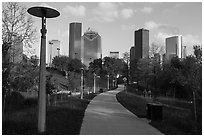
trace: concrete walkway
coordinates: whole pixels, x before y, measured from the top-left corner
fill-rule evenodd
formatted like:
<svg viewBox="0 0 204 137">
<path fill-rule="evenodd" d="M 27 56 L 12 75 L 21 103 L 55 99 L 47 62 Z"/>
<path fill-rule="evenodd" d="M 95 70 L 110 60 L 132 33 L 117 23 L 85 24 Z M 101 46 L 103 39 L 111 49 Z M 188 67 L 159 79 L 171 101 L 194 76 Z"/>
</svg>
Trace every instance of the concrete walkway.
<svg viewBox="0 0 204 137">
<path fill-rule="evenodd" d="M 132 113 L 130 112 L 126 109 L 118 102 L 116 98 L 116 94 L 124 89 L 123 86 L 119 86 L 119 88 L 118 89 L 103 93 L 97 96 L 91 101 L 86 110 L 81 129 L 80 134 L 83 135 L 161 135 L 162 133 L 148 124 L 148 122 L 144 120 L 139 118 Z"/>
</svg>

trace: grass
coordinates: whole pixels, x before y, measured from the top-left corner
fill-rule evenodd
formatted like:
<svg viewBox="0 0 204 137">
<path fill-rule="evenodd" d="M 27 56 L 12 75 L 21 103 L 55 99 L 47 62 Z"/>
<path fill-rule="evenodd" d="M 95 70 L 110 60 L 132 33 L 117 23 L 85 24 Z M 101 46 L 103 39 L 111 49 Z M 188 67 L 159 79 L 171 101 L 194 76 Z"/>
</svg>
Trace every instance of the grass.
<svg viewBox="0 0 204 137">
<path fill-rule="evenodd" d="M 201 134 L 201 132 L 199 132 L 195 133 L 193 130 L 193 119 L 191 110 L 187 109 L 182 109 L 171 107 L 164 106 L 163 109 L 163 117 L 162 121 L 151 121 L 150 124 L 159 130 L 163 133 L 169 135 L 182 135 L 197 134 Z M 149 102 L 151 102 L 151 100 L 148 100 L 140 96 L 129 93 L 127 94 L 123 91 L 124 92 L 119 92 L 116 96 L 117 100 L 125 107 L 130 111 L 136 115 L 141 118 L 145 118 L 146 116 L 146 104 Z"/>
<path fill-rule="evenodd" d="M 69 97 L 66 101 L 60 102 L 58 102 L 56 106 L 48 106 L 47 108 L 46 121 L 46 132 L 43 134 L 50 135 L 77 135 L 79 134 L 85 111 L 85 110 L 91 99 L 92 99 L 98 94 L 90 94 L 88 95 L 84 95 L 84 99 L 82 100 L 78 97 Z M 31 107 L 29 107 L 15 110 L 7 112 L 2 122 L 2 134 L 5 135 L 36 135 L 38 134 L 37 129 L 37 104 L 36 104 Z"/>
</svg>

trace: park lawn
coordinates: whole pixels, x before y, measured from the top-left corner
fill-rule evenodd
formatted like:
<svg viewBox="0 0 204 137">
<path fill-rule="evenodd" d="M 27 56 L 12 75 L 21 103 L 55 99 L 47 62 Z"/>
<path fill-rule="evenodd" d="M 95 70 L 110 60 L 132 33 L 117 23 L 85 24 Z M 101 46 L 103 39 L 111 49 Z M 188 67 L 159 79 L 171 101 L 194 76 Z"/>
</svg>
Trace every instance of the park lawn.
<svg viewBox="0 0 204 137">
<path fill-rule="evenodd" d="M 159 130 L 163 133 L 167 135 L 183 135 L 196 134 L 193 132 L 192 121 L 192 114 L 190 110 L 184 109 L 186 110 L 182 109 L 181 110 L 167 107 L 163 107 L 163 120 L 161 121 L 153 121 L 148 124 L 150 124 Z M 146 104 L 150 102 L 152 102 L 151 101 L 140 96 L 131 94 L 132 93 L 127 93 L 123 91 L 121 92 L 119 92 L 116 96 L 117 100 L 126 108 L 137 116 L 141 118 L 146 118 Z"/>
<path fill-rule="evenodd" d="M 56 106 L 49 106 L 47 107 L 46 122 L 46 132 L 43 134 L 50 135 L 77 135 L 79 134 L 85 111 L 85 110 L 91 99 L 92 99 L 98 94 L 90 94 L 88 95 L 84 95 L 84 99 L 82 100 L 78 97 L 69 97 L 68 100 L 62 102 L 58 102 Z M 14 110 L 11 112 L 7 112 L 2 122 L 2 134 L 5 135 L 37 135 L 37 104 L 36 104 L 29 107 L 24 107 L 23 109 L 19 109 L 15 111 Z"/>
</svg>

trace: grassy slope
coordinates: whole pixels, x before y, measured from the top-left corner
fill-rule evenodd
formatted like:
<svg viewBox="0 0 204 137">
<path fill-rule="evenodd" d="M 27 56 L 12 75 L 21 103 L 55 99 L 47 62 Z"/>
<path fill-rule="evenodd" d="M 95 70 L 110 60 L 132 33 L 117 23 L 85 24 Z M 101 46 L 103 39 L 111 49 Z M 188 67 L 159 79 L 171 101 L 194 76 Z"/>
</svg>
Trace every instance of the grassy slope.
<svg viewBox="0 0 204 137">
<path fill-rule="evenodd" d="M 84 95 L 84 99 L 82 100 L 78 98 L 80 97 L 70 97 L 66 100 L 62 102 L 58 102 L 56 106 L 48 106 L 47 108 L 46 129 L 46 133 L 44 134 L 52 135 L 56 134 L 61 135 L 65 134 L 70 135 L 74 135 L 79 134 L 85 110 L 91 99 L 92 99 L 98 94 L 90 94 L 88 95 Z M 37 99 L 35 98 L 23 99 L 22 95 L 18 95 L 22 97 L 17 100 L 16 101 L 21 103 L 15 104 L 14 103 L 6 114 L 2 122 L 2 134 L 7 135 L 21 135 L 21 134 L 25 135 L 29 135 L 38 134 L 37 131 Z M 66 78 L 61 76 L 58 74 L 52 73 L 53 77 L 56 81 L 54 82 L 59 83 L 66 84 L 67 80 Z"/>
<path fill-rule="evenodd" d="M 46 133 L 44 134 L 53 135 L 76 135 L 80 133 L 80 130 L 85 110 L 91 99 L 95 97 L 97 95 L 95 94 L 88 94 L 90 95 L 85 95 L 83 100 L 82 100 L 77 97 L 71 97 L 67 100 L 63 102 L 59 102 L 56 106 L 51 106 L 47 107 L 46 122 Z M 14 111 L 11 113 L 7 113 L 4 119 L 2 126 L 2 134 L 5 135 L 29 135 L 38 134 L 37 131 L 37 106 L 33 106 L 33 107 L 20 110 Z"/>
</svg>

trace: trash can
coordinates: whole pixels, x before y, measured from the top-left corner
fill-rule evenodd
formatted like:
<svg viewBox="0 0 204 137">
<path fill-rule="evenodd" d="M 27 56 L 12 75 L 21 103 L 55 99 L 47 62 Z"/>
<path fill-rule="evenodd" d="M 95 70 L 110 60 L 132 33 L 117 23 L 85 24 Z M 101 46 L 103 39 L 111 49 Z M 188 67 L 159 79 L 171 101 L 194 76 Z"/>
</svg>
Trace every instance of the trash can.
<svg viewBox="0 0 204 137">
<path fill-rule="evenodd" d="M 147 106 L 147 119 L 151 119 L 153 121 L 158 121 L 162 120 L 163 116 L 163 110 L 162 112 L 163 109 L 162 104 L 154 103 L 148 103 Z"/>
<path fill-rule="evenodd" d="M 154 121 L 158 121 L 162 120 L 163 116 L 163 110 L 162 112 L 163 109 L 162 104 L 153 103 L 151 107 L 151 120 Z"/>
<path fill-rule="evenodd" d="M 101 89 L 100 88 L 99 93 L 103 93 L 103 89 Z"/>
<path fill-rule="evenodd" d="M 147 103 L 146 106 L 147 118 L 147 119 L 151 119 L 151 103 Z"/>
</svg>

